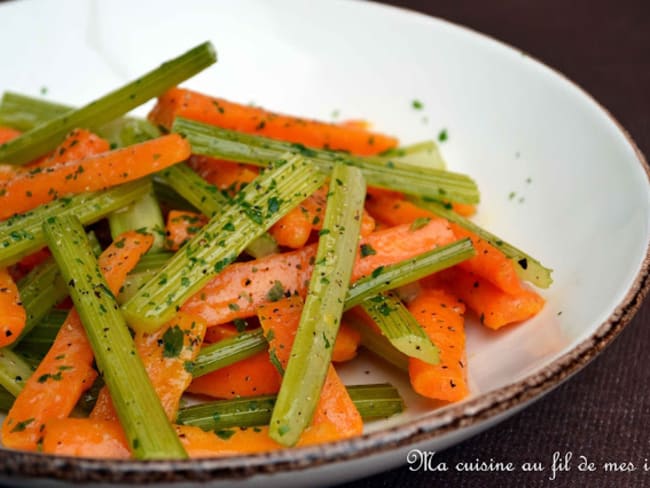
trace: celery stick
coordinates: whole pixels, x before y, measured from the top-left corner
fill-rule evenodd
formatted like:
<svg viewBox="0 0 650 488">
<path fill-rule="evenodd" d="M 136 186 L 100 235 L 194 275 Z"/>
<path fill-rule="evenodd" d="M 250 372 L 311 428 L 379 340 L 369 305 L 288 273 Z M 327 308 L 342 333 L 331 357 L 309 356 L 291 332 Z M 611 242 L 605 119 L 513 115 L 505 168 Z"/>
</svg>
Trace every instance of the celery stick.
<svg viewBox="0 0 650 488">
<path fill-rule="evenodd" d="M 0 387 L 0 411 L 4 412 L 8 412 L 11 408 L 14 402 L 14 396 L 10 393 L 3 387 Z"/>
<path fill-rule="evenodd" d="M 159 95 L 214 63 L 216 59 L 216 53 L 211 43 L 206 42 L 178 57 L 164 63 L 160 66 L 139 78 L 79 109 L 64 113 L 32 129 L 18 137 L 0 146 L 0 162 L 15 164 L 23 164 L 54 149 L 71 129 L 82 127 L 94 128 L 105 124 L 121 116 L 152 98 Z"/>
<path fill-rule="evenodd" d="M 154 331 L 168 320 L 187 299 L 202 288 L 212 277 L 237 258 L 247 245 L 261 235 L 282 216 L 322 185 L 325 177 L 312 165 L 299 156 L 294 156 L 289 159 L 278 161 L 273 169 L 262 174 L 238 193 L 234 199 L 226 205 L 188 242 L 180 249 L 164 267 L 129 300 L 122 306 L 122 310 L 130 325 L 140 331 Z"/>
<path fill-rule="evenodd" d="M 0 386 L 4 387 L 11 395 L 17 396 L 23 388 L 25 383 L 33 372 L 32 368 L 16 353 L 6 347 L 0 350 Z"/>
<path fill-rule="evenodd" d="M 414 203 L 450 221 L 455 223 L 485 240 L 498 249 L 513 262 L 515 270 L 520 278 L 533 284 L 541 288 L 548 288 L 553 282 L 551 275 L 552 269 L 545 267 L 536 259 L 519 249 L 467 219 L 461 216 L 440 202 L 417 199 Z"/>
<path fill-rule="evenodd" d="M 31 130 L 35 127 L 69 112 L 73 108 L 68 106 L 12 92 L 5 92 L 0 103 L 0 125 L 11 127 L 23 132 Z"/>
<path fill-rule="evenodd" d="M 110 392 L 113 403 L 134 457 L 138 459 L 181 459 L 187 456 L 173 428 L 168 419 L 138 354 L 126 323 L 94 257 L 80 221 L 74 216 L 50 217 L 42 224 L 46 240 L 61 271 L 94 353 L 98 368 Z"/>
<path fill-rule="evenodd" d="M 285 446 L 293 446 L 311 421 L 330 365 L 333 346 L 339 329 L 344 300 L 350 280 L 358 245 L 361 216 L 365 199 L 365 182 L 359 168 L 339 164 L 334 167 L 330 182 L 330 189 L 323 227 L 321 231 L 313 270 L 303 311 L 273 412 L 269 430 L 270 437 Z"/>
<path fill-rule="evenodd" d="M 146 180 L 138 180 L 129 183 L 98 192 L 77 195 L 67 198 L 60 198 L 26 213 L 16 215 L 0 223 L 0 266 L 6 266 L 19 261 L 22 257 L 38 250 L 45 245 L 41 223 L 51 216 L 69 214 L 77 216 L 84 225 L 94 223 L 112 212 L 129 204 L 151 190 L 151 183 Z"/>
<path fill-rule="evenodd" d="M 258 329 L 241 333 L 236 336 L 215 343 L 202 348 L 199 354 L 190 368 L 192 373 L 193 377 L 198 377 L 232 364 L 268 349 L 268 344 L 263 334 L 262 329 Z"/>
<path fill-rule="evenodd" d="M 205 431 L 215 431 L 235 427 L 252 427 L 268 425 L 276 398 L 275 394 L 258 396 L 228 400 L 220 400 L 183 408 L 179 410 L 177 420 L 178 424 L 196 426 Z M 364 421 L 388 417 L 402 412 L 404 407 L 402 398 L 396 388 L 389 384 L 379 384 L 355 385 L 346 387 L 351 398 Z"/>
<path fill-rule="evenodd" d="M 360 333 L 361 339 L 361 345 L 378 357 L 393 365 L 401 371 L 408 372 L 408 367 L 409 361 L 408 356 L 396 349 L 386 337 L 372 330 L 367 326 L 359 322 L 356 318 L 348 316 L 346 314 L 346 323 Z"/>
<path fill-rule="evenodd" d="M 426 333 L 396 295 L 391 293 L 376 295 L 362 302 L 361 306 L 395 348 L 410 357 L 414 357 L 430 364 L 439 364 L 439 350 L 432 342 Z"/>
<path fill-rule="evenodd" d="M 192 145 L 193 153 L 264 166 L 284 153 L 289 152 L 302 155 L 325 171 L 330 171 L 335 163 L 341 163 L 361 168 L 368 185 L 391 189 L 418 196 L 474 204 L 479 202 L 479 193 L 474 181 L 468 176 L 437 169 L 384 160 L 380 157 L 357 157 L 344 153 L 303 147 L 304 146 L 237 132 L 177 117 L 171 129 L 185 136 Z"/>
<path fill-rule="evenodd" d="M 114 212 L 109 215 L 109 223 L 111 236 L 114 240 L 121 234 L 130 230 L 137 230 L 154 236 L 154 241 L 148 253 L 160 251 L 164 248 L 165 234 L 165 226 L 161 210 L 157 200 L 152 191 L 127 206 Z"/>
<path fill-rule="evenodd" d="M 433 168 L 443 170 L 446 168 L 446 163 L 439 151 L 438 145 L 433 140 L 429 140 L 418 143 L 389 150 L 372 159 L 382 160 L 386 163 L 392 162 L 395 163 L 403 163 L 415 166 L 419 166 L 427 168 Z"/>
</svg>

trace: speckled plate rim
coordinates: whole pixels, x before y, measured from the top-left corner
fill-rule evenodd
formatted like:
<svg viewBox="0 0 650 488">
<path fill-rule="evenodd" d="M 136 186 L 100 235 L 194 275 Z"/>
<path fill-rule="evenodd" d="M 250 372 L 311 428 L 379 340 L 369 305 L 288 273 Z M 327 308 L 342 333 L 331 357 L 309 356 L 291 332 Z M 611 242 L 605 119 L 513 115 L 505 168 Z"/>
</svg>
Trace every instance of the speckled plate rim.
<svg viewBox="0 0 650 488">
<path fill-rule="evenodd" d="M 476 426 L 510 410 L 540 398 L 583 368 L 610 344 L 632 319 L 650 291 L 650 240 L 646 245 L 646 253 L 633 282 L 622 301 L 591 336 L 540 370 L 518 381 L 455 405 L 433 411 L 425 416 L 409 422 L 347 440 L 315 446 L 288 449 L 252 455 L 180 461 L 139 461 L 105 460 L 48 455 L 0 448 L 0 477 L 38 479 L 65 482 L 100 482 L 114 484 L 200 482 L 243 479 L 259 475 L 278 474 L 363 458 L 442 437 L 456 430 Z M 534 61 L 575 87 L 608 117 L 620 131 L 632 148 L 650 183 L 650 167 L 645 157 L 630 135 L 611 113 L 593 98 L 587 91 L 558 71 L 532 57 Z M 506 49 L 520 50 L 492 37 L 464 26 L 404 8 L 373 3 L 374 8 L 387 9 L 445 23 L 495 43 Z"/>
</svg>

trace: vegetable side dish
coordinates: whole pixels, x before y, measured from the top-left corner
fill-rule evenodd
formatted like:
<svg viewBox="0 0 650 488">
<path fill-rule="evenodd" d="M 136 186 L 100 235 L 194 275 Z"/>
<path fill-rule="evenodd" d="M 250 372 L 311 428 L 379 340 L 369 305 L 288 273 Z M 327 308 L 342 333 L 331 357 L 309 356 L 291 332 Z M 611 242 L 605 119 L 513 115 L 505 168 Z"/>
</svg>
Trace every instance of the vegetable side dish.
<svg viewBox="0 0 650 488">
<path fill-rule="evenodd" d="M 334 441 L 361 435 L 364 422 L 399 414 L 405 408 L 397 390 L 389 384 L 344 385 L 335 370 L 338 363 L 353 360 L 361 346 L 404 371 L 418 395 L 453 403 L 467 397 L 464 314 L 473 313 L 483 326 L 495 329 L 533 317 L 545 302 L 526 282 L 544 289 L 551 284 L 550 271 L 529 255 L 469 221 L 480 196 L 471 177 L 448 171 L 433 141 L 400 148 L 397 138 L 370 131 L 364 122 L 326 123 L 279 114 L 176 87 L 217 60 L 212 44 L 206 42 L 81 109 L 5 92 L 0 108 L 0 408 L 8 413 L 2 427 L 2 444 L 9 448 L 88 457 L 158 459 L 233 455 Z M 130 110 L 157 96 L 157 103 L 146 120 L 125 116 Z"/>
</svg>

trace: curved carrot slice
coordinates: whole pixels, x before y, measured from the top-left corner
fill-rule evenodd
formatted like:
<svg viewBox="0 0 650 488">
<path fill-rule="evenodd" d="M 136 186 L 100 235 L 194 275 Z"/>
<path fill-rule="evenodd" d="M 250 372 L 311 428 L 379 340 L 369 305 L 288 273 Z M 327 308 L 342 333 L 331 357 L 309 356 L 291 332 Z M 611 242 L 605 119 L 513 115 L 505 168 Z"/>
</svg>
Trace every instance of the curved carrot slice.
<svg viewBox="0 0 650 488">
<path fill-rule="evenodd" d="M 124 432 L 119 422 L 85 418 L 65 418 L 48 421 L 44 431 L 42 446 L 42 452 L 52 454 L 83 457 L 93 457 L 105 459 L 127 459 L 131 457 Z"/>
<path fill-rule="evenodd" d="M 364 426 L 360 415 L 343 384 L 332 365 L 330 364 L 318 405 L 314 413 L 311 424 L 303 433 L 297 445 L 304 445 L 339 440 L 361 434 Z M 303 300 L 298 296 L 292 296 L 278 301 L 260 306 L 257 313 L 262 327 L 269 342 L 269 355 L 273 359 L 275 366 L 284 370 L 287 366 L 300 320 L 303 307 Z"/>
<path fill-rule="evenodd" d="M 450 290 L 461 299 L 476 315 L 484 325 L 492 329 L 498 329 L 506 325 L 526 320 L 534 316 L 543 308 L 545 300 L 533 290 L 522 286 L 516 293 L 506 293 L 481 277 L 455 267 L 441 273 L 439 278 L 444 284 L 445 288 Z"/>
<path fill-rule="evenodd" d="M 207 223 L 208 219 L 203 215 L 195 212 L 187 211 L 171 210 L 168 214 L 166 226 L 166 235 L 165 246 L 172 251 L 176 251 L 189 240 Z"/>
<path fill-rule="evenodd" d="M 42 430 L 47 421 L 68 417 L 83 392 L 90 387 L 97 374 L 92 367 L 94 356 L 77 312 L 73 308 L 59 331 L 52 346 L 34 373 L 27 381 L 24 389 L 17 397 L 2 426 L 2 442 L 7 447 L 29 450 L 36 449 L 42 436 Z M 117 293 L 129 271 L 136 265 L 138 260 L 150 248 L 154 237 L 133 232 L 127 232 L 119 237 L 102 254 L 99 259 L 99 265 L 112 292 Z"/>
<path fill-rule="evenodd" d="M 24 166 L 29 170 L 36 168 L 47 168 L 63 162 L 79 160 L 93 155 L 97 155 L 106 152 L 110 150 L 110 143 L 104 139 L 86 129 L 75 129 L 67 135 L 65 139 L 51 154 Z"/>
<path fill-rule="evenodd" d="M 4 126 L 0 126 L 0 144 L 7 142 L 21 135 L 21 132 L 12 128 Z"/>
<path fill-rule="evenodd" d="M 305 295 L 312 270 L 312 261 L 315 257 L 316 245 L 310 245 L 295 251 L 271 255 L 255 260 L 229 265 L 200 291 L 186 302 L 181 308 L 189 313 L 201 316 L 209 326 L 226 323 L 235 319 L 253 316 L 257 308 L 278 295 L 294 294 Z M 372 249 L 375 253 L 362 255 L 358 253 L 352 275 L 353 282 L 362 277 L 370 274 L 377 268 L 411 258 L 441 245 L 447 244 L 456 240 L 444 219 L 434 219 L 418 229 L 411 229 L 409 225 L 401 225 L 375 232 L 360 241 L 360 245 L 365 245 L 367 249 Z"/>
<path fill-rule="evenodd" d="M 180 88 L 174 88 L 159 97 L 157 104 L 149 115 L 150 120 L 169 129 L 175 117 L 179 116 L 233 130 L 306 145 L 312 147 L 346 151 L 360 155 L 377 154 L 397 146 L 398 140 L 386 135 L 368 131 L 357 126 L 346 126 L 339 124 L 333 124 L 269 112 L 261 108 L 243 105 Z"/>
<path fill-rule="evenodd" d="M 224 324 L 220 324 L 208 327 L 205 334 L 204 339 L 204 344 L 211 344 L 229 338 L 236 336 L 239 332 L 234 324 L 230 323 L 226 323 Z"/>
<path fill-rule="evenodd" d="M 100 190 L 134 180 L 186 159 L 191 153 L 189 143 L 177 134 L 172 134 L 131 146 L 75 161 L 68 161 L 43 170 L 36 169 L 26 173 L 22 173 L 5 182 L 0 193 L 0 219 L 5 219 L 14 214 L 23 212 L 50 201 L 60 195 Z"/>
<path fill-rule="evenodd" d="M 333 348 L 332 355 L 332 362 L 346 362 L 356 357 L 357 352 L 361 337 L 359 332 L 348 325 L 342 320 Z"/>
<path fill-rule="evenodd" d="M 277 370 L 270 361 L 268 351 L 263 351 L 250 357 L 233 364 L 194 379 L 188 388 L 188 392 L 207 395 L 216 398 L 234 398 L 277 393 L 279 390 L 281 378 Z"/>
<path fill-rule="evenodd" d="M 26 320 L 26 312 L 21 303 L 18 289 L 12 277 L 6 268 L 0 268 L 0 347 L 4 347 L 14 342 L 18 337 L 24 328 Z"/>
<path fill-rule="evenodd" d="M 411 384 L 416 392 L 429 398 L 451 402 L 463 399 L 469 391 L 466 379 L 465 336 L 463 315 L 465 307 L 459 300 L 447 292 L 439 289 L 429 289 L 424 291 L 407 306 L 410 311 L 440 351 L 440 362 L 436 365 L 432 365 L 415 358 L 409 358 L 409 373 Z"/>
<path fill-rule="evenodd" d="M 457 265 L 463 269 L 474 273 L 491 282 L 503 290 L 510 293 L 517 293 L 522 287 L 512 262 L 499 250 L 478 236 L 454 223 L 448 222 L 449 226 L 458 239 L 469 237 L 476 250 L 477 255 Z M 366 208 L 374 217 L 390 225 L 409 223 L 438 217 L 432 212 L 418 207 L 412 203 L 398 198 L 387 196 L 373 196 L 366 201 Z"/>
<path fill-rule="evenodd" d="M 207 181 L 222 190 L 234 194 L 257 177 L 259 173 L 259 169 L 253 166 L 239 163 L 211 158 L 206 156 L 194 155 L 189 159 L 189 165 L 202 177 Z"/>
<path fill-rule="evenodd" d="M 192 374 L 185 368 L 185 364 L 194 360 L 199 352 L 205 331 L 205 323 L 199 318 L 180 312 L 173 319 L 158 330 L 152 333 L 136 333 L 134 340 L 137 351 L 142 360 L 148 375 L 155 390 L 168 417 L 171 421 L 176 418 L 181 396 L 192 380 Z M 104 387 L 100 392 L 94 408 L 90 415 L 92 419 L 111 420 L 118 420 L 108 389 Z"/>
</svg>

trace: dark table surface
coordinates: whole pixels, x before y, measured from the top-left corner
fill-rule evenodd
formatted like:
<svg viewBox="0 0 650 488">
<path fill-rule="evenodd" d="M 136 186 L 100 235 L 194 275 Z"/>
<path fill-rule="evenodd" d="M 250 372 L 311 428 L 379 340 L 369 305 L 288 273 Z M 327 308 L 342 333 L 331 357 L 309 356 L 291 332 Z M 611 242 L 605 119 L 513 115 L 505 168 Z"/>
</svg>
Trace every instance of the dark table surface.
<svg viewBox="0 0 650 488">
<path fill-rule="evenodd" d="M 646 300 L 636 316 L 609 348 L 572 379 L 527 409 L 495 427 L 435 456 L 436 460 L 447 464 L 451 470 L 445 473 L 411 472 L 407 466 L 346 485 L 346 488 L 385 486 L 424 487 L 442 486 L 455 487 L 526 487 L 547 486 L 570 487 L 609 487 L 650 486 L 650 471 L 642 470 L 646 457 L 650 469 L 650 369 L 647 364 L 650 341 L 650 300 Z M 523 50 L 566 75 L 580 85 L 608 109 L 629 132 L 644 153 L 650 156 L 650 2 L 643 0 L 594 1 L 586 0 L 463 0 L 445 1 L 417 0 L 393 0 L 386 2 L 440 17 L 476 30 Z M 525 461 L 540 461 L 548 465 L 555 451 L 562 453 L 573 452 L 572 471 L 559 474 L 555 481 L 549 481 L 549 471 L 538 473 L 460 474 L 452 468 L 459 462 L 476 460 L 511 461 L 518 465 Z M 634 463 L 638 469 L 632 473 L 578 472 L 577 467 L 580 455 L 599 466 L 608 461 Z"/>
</svg>

